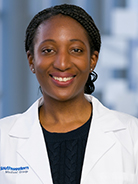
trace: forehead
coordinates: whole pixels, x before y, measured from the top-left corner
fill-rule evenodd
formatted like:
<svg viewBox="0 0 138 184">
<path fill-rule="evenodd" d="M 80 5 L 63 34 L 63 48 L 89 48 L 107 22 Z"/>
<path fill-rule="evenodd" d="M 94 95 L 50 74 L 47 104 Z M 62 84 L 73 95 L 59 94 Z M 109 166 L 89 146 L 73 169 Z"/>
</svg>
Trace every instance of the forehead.
<svg viewBox="0 0 138 184">
<path fill-rule="evenodd" d="M 59 14 L 54 16 L 53 16 L 48 19 L 43 21 L 39 26 L 37 30 L 37 36 L 39 33 L 39 37 L 41 33 L 42 34 L 44 35 L 44 34 L 48 36 L 49 34 L 49 36 L 53 34 L 56 36 L 57 34 L 58 29 L 60 31 L 60 35 L 67 33 L 69 33 L 73 35 L 82 38 L 80 37 L 85 37 L 88 41 L 88 34 L 84 27 L 77 21 L 74 19 L 68 16 L 62 15 L 63 14 Z"/>
</svg>

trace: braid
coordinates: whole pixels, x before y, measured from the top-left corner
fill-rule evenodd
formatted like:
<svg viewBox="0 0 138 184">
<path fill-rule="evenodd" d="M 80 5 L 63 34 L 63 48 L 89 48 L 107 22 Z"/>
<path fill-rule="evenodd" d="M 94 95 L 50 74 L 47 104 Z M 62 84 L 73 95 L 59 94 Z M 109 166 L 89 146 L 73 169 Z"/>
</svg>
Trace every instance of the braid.
<svg viewBox="0 0 138 184">
<path fill-rule="evenodd" d="M 41 23 L 42 23 L 46 20 L 56 15 L 61 14 L 68 16 L 74 19 L 82 25 L 87 32 L 90 45 L 91 54 L 94 52 L 92 51 L 96 51 L 100 52 L 101 42 L 101 37 L 98 29 L 95 24 L 93 19 L 92 18 L 85 10 L 78 6 L 74 5 L 66 4 L 61 4 L 63 5 L 59 5 L 49 8 L 43 10 L 34 16 L 27 28 L 26 32 L 25 47 L 26 52 L 29 50 L 33 55 L 34 51 L 34 42 L 37 29 Z M 86 87 L 85 85 L 85 89 L 89 86 L 90 86 L 90 83 Z M 89 93 L 92 93 L 93 91 L 92 89 Z M 87 92 L 88 91 L 90 91 L 90 90 L 84 90 Z"/>
<path fill-rule="evenodd" d="M 81 8 L 77 6 L 73 5 L 63 4 L 64 5 L 59 5 L 49 8 L 45 9 L 34 16 L 34 17 L 27 28 L 26 32 L 25 47 L 26 51 L 31 50 L 29 51 L 33 51 L 33 42 L 38 26 L 44 21 L 55 15 L 60 14 L 61 14 L 72 17 L 74 19 L 80 23 L 86 30 L 90 38 L 90 42 L 91 50 L 95 50 L 99 52 L 100 51 L 101 41 L 100 35 L 99 31 L 94 22 L 91 16 L 88 14 Z"/>
</svg>

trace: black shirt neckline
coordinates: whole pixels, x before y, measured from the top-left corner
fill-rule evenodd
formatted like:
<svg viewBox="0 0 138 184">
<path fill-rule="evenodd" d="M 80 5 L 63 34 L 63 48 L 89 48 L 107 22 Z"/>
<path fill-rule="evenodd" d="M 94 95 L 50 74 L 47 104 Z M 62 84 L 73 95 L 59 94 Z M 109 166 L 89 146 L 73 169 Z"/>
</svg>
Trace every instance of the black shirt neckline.
<svg viewBox="0 0 138 184">
<path fill-rule="evenodd" d="M 60 133 L 50 132 L 48 131 L 41 125 L 44 135 L 45 136 L 47 141 L 54 142 L 66 140 L 76 139 L 83 136 L 89 132 L 89 130 L 88 132 L 90 126 L 92 117 L 92 112 L 91 115 L 87 122 L 85 123 L 81 126 L 76 129 L 73 130 L 65 133 Z"/>
</svg>

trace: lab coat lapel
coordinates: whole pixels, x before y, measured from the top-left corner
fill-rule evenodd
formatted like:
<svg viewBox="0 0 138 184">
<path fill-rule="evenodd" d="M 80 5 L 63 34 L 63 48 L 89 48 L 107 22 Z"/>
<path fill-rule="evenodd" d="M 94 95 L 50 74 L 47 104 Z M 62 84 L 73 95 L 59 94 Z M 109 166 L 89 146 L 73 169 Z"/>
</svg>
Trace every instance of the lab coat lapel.
<svg viewBox="0 0 138 184">
<path fill-rule="evenodd" d="M 33 131 L 31 135 L 24 145 L 19 149 L 17 151 L 23 158 L 28 164 L 36 174 L 42 182 L 43 183 L 45 184 L 46 183 L 52 184 L 52 181 L 50 169 L 47 152 L 46 153 L 46 148 L 42 132 L 41 127 L 37 126 L 35 126 Z"/>
<path fill-rule="evenodd" d="M 88 139 L 85 153 L 84 162 L 82 172 L 82 176 L 81 181 L 83 184 L 83 179 L 84 181 L 87 176 L 87 175 L 91 169 L 93 169 L 96 164 L 98 163 L 104 154 L 110 150 L 115 143 L 115 141 L 108 136 L 109 135 L 105 133 L 101 130 L 96 127 L 94 129 L 93 124 L 94 123 L 93 121 L 91 126 L 92 126 L 90 130 Z"/>
<path fill-rule="evenodd" d="M 86 98 L 90 101 L 92 101 L 93 107 L 93 116 L 90 129 L 85 152 L 84 162 L 82 170 L 81 184 L 83 184 L 88 174 L 102 158 L 104 155 L 105 154 L 115 145 L 116 141 L 111 134 L 113 134 L 113 131 L 120 130 L 124 130 L 125 128 L 120 122 L 116 120 L 112 113 L 111 113 L 98 102 L 91 98 L 93 98 L 91 95 L 90 98 Z"/>
<path fill-rule="evenodd" d="M 32 108 L 20 117 L 12 128 L 9 134 L 10 134 L 11 137 L 18 138 L 19 143 L 18 144 L 20 145 L 17 151 L 17 153 L 24 159 L 27 164 L 35 173 L 39 178 L 42 183 L 45 184 L 45 183 L 52 184 L 52 179 L 51 175 L 49 162 L 44 139 L 41 127 L 39 123 L 38 116 L 38 103 L 35 103 Z"/>
</svg>

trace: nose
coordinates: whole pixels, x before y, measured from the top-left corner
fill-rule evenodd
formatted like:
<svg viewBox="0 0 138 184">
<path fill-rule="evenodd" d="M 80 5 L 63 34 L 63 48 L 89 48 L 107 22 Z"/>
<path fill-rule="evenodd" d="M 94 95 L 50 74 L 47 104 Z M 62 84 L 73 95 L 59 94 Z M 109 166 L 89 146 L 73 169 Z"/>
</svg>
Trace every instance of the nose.
<svg viewBox="0 0 138 184">
<path fill-rule="evenodd" d="M 58 51 L 58 54 L 57 52 L 56 57 L 53 64 L 54 68 L 55 68 L 61 71 L 65 71 L 69 69 L 71 67 L 71 63 L 69 53 L 65 50 L 60 50 L 62 51 Z"/>
</svg>

